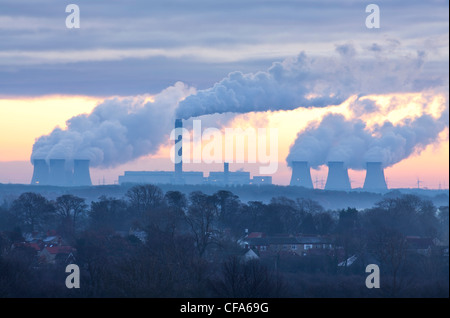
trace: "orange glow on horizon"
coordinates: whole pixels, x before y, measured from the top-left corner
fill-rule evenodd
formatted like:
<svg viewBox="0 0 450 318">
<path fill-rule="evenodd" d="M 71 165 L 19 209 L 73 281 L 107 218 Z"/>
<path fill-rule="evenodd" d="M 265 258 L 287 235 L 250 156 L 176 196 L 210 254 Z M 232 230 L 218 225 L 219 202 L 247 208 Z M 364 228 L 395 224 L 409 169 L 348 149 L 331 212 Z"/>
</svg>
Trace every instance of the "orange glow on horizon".
<svg viewBox="0 0 450 318">
<path fill-rule="evenodd" d="M 26 97 L 14 98 L 0 98 L 0 162 L 29 161 L 33 144 L 36 138 L 49 133 L 57 126 L 64 128 L 67 120 L 74 116 L 85 113 L 89 113 L 106 98 L 101 97 L 52 95 L 30 98 Z M 349 110 L 349 105 L 355 97 L 349 99 L 340 105 L 320 108 L 300 108 L 293 110 L 243 114 L 237 116 L 228 124 L 230 128 L 240 127 L 244 129 L 249 127 L 260 128 L 278 128 L 278 171 L 273 177 L 273 182 L 282 185 L 290 184 L 290 169 L 286 164 L 285 160 L 291 146 L 294 142 L 298 133 L 330 112 L 340 113 L 348 118 L 354 115 Z M 420 154 L 414 155 L 386 169 L 385 174 L 389 188 L 416 187 L 418 178 L 421 182 L 420 186 L 436 189 L 449 187 L 449 141 L 447 128 L 440 136 L 440 140 L 436 144 L 427 146 Z M 416 94 L 397 94 L 395 95 L 372 96 L 364 97 L 374 99 L 380 107 L 379 111 L 361 117 L 370 126 L 385 118 L 395 122 L 409 116 L 417 116 L 424 112 L 437 118 L 443 109 L 445 98 L 439 95 L 431 96 Z M 168 140 L 156 154 L 143 157 L 142 159 L 169 159 L 172 142 Z M 326 179 L 327 168 L 322 166 L 319 170 L 311 170 L 313 181 L 319 189 Z M 348 170 L 353 188 L 362 187 L 365 175 L 365 171 L 356 171 Z M 258 164 L 244 164 L 244 169 L 251 171 L 252 175 L 257 173 Z M 401 107 L 389 110 L 388 103 L 394 99 Z M 145 102 L 154 102 L 153 96 L 143 96 Z M 230 170 L 239 169 L 240 165 L 230 165 Z M 209 166 L 200 168 L 205 171 L 212 170 Z M 117 173 L 118 169 L 111 169 L 110 173 Z M 135 163 L 120 166 L 121 170 L 125 167 Z M 189 165 L 184 165 L 188 171 Z M 0 176 L 6 172 L 0 171 Z"/>
</svg>

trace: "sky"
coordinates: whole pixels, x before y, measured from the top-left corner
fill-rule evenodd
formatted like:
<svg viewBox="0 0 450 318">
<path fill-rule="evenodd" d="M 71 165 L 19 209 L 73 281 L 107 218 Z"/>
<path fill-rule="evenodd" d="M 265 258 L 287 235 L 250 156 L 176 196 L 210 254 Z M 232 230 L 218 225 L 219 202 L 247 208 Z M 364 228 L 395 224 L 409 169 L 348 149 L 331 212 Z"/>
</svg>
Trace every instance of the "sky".
<svg viewBox="0 0 450 318">
<path fill-rule="evenodd" d="M 33 145 L 47 144 L 38 149 L 50 149 L 48 143 L 77 138 L 83 154 L 100 153 L 91 172 L 93 183 L 115 183 L 124 170 L 171 170 L 169 133 L 175 116 L 184 116 L 188 128 L 196 117 L 201 119 L 204 127 L 245 127 L 278 129 L 278 171 L 272 176 L 275 184 L 289 184 L 290 168 L 286 160 L 297 144 L 303 146 L 304 137 L 319 131 L 319 121 L 330 113 L 343 114 L 349 123 L 362 122 L 374 137 L 387 131 L 405 141 L 409 148 L 385 166 L 388 187 L 416 187 L 418 179 L 421 186 L 430 188 L 449 187 L 448 101 L 449 29 L 448 1 L 373 1 L 267 1 L 259 0 L 197 1 L 84 1 L 64 2 L 53 0 L 0 0 L 0 183 L 27 183 L 31 182 Z M 80 9 L 80 28 L 66 28 L 66 5 L 76 3 Z M 368 29 L 366 6 L 374 2 L 380 9 L 380 27 Z M 322 165 L 312 170 L 313 180 L 319 188 L 326 177 L 326 167 Z M 355 168 L 349 171 L 353 187 L 363 185 L 364 171 Z M 214 171 L 222 168 L 220 164 L 203 165 L 184 165 L 187 170 Z M 245 169 L 257 174 L 258 164 L 236 164 L 230 166 L 230 170 Z M 434 130 L 413 123 L 430 122 Z M 125 128 L 131 138 L 120 139 Z M 114 143 L 113 152 L 102 148 Z M 86 137 L 99 136 L 100 143 Z M 377 142 L 392 139 L 380 137 Z M 385 122 L 393 123 L 392 130 Z M 151 135 L 139 132 L 146 129 Z"/>
</svg>

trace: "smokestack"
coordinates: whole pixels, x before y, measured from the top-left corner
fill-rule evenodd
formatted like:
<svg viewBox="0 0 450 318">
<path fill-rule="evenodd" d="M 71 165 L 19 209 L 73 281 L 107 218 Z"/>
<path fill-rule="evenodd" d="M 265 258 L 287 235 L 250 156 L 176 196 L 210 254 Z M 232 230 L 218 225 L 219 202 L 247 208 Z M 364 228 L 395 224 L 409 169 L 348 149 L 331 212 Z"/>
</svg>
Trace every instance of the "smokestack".
<svg viewBox="0 0 450 318">
<path fill-rule="evenodd" d="M 34 159 L 33 161 L 34 169 L 31 184 L 34 185 L 44 185 L 48 184 L 49 180 L 49 169 L 45 159 Z"/>
<path fill-rule="evenodd" d="M 90 176 L 89 165 L 90 161 L 88 160 L 75 159 L 74 162 L 73 184 L 75 186 L 91 186 L 92 184 Z"/>
<path fill-rule="evenodd" d="M 182 119 L 176 119 L 175 122 L 175 133 L 177 137 L 175 141 L 175 149 L 179 149 L 177 153 L 175 155 L 175 172 L 176 178 L 180 178 L 182 174 L 182 129 L 183 125 L 182 123 Z"/>
<path fill-rule="evenodd" d="M 50 185 L 54 185 L 61 186 L 67 185 L 66 177 L 65 164 L 65 160 L 63 159 L 50 159 L 49 182 Z"/>
<path fill-rule="evenodd" d="M 229 180 L 229 164 L 230 163 L 226 162 L 224 164 L 224 180 L 225 184 L 228 184 Z"/>
<path fill-rule="evenodd" d="M 385 179 L 383 167 L 381 162 L 367 162 L 366 165 L 366 175 L 364 184 L 363 189 L 366 190 L 385 190 L 387 189 L 387 185 Z"/>
<path fill-rule="evenodd" d="M 307 161 L 292 161 L 292 172 L 290 184 L 292 186 L 301 186 L 307 188 L 313 188 L 312 177 L 311 179 L 310 169 Z"/>
<path fill-rule="evenodd" d="M 325 190 L 345 190 L 343 191 L 351 190 L 351 187 L 348 174 L 348 171 L 346 167 L 344 167 L 344 162 L 340 161 L 331 161 L 327 163 L 329 168 L 328 172 L 327 181 L 326 180 Z"/>
</svg>

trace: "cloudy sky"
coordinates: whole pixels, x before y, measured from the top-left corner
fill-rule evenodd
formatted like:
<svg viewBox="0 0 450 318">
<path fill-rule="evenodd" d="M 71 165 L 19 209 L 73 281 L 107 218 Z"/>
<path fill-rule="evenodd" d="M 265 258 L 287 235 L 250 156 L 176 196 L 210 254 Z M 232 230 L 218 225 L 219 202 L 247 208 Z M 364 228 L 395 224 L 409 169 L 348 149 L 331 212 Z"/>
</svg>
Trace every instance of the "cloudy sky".
<svg viewBox="0 0 450 318">
<path fill-rule="evenodd" d="M 251 111 L 264 112 L 264 122 L 279 128 L 286 137 L 280 151 L 280 174 L 274 178 L 280 185 L 289 182 L 289 170 L 285 159 L 300 130 L 305 128 L 315 109 L 304 107 L 348 107 L 348 99 L 354 96 L 372 96 L 373 101 L 389 97 L 406 98 L 408 103 L 417 98 L 439 103 L 435 119 L 448 109 L 448 30 L 449 24 L 448 1 L 380 1 L 372 2 L 356 0 L 284 1 L 245 0 L 209 1 L 132 0 L 120 1 L 0 0 L 0 182 L 28 182 L 31 176 L 12 174 L 12 166 L 21 166 L 20 171 L 31 171 L 30 158 L 35 139 L 51 133 L 56 125 L 65 130 L 66 120 L 83 113 L 90 114 L 95 106 L 116 97 L 157 96 L 178 82 L 183 82 L 186 101 L 184 105 L 194 116 L 227 112 L 220 103 L 211 106 L 214 111 L 194 112 L 206 106 L 188 95 L 208 96 L 204 103 L 210 103 L 212 97 L 230 105 L 220 94 L 222 86 L 230 90 L 230 74 L 241 74 L 241 83 L 262 86 L 253 79 L 265 73 L 271 81 L 280 73 L 291 83 L 278 85 L 278 95 L 302 89 L 304 94 L 288 99 L 290 105 L 281 105 L 276 98 L 267 106 L 247 102 L 247 97 L 237 106 L 241 115 L 233 118 L 235 124 L 247 113 L 247 122 L 256 122 L 260 116 Z M 448 187 L 448 124 L 447 120 L 444 131 L 427 147 L 393 166 L 389 179 L 398 180 L 396 186 L 411 186 L 417 178 L 426 179 L 427 186 L 436 188 L 440 182 Z M 94 171 L 94 179 L 104 175 L 112 183 L 124 169 L 140 168 L 152 161 L 133 157 L 128 166 L 113 166 L 110 170 Z M 80 29 L 66 28 L 66 5 L 76 3 L 80 9 Z M 380 9 L 380 29 L 366 28 L 366 5 L 376 3 Z M 153 144 L 147 154 L 161 158 L 166 153 L 162 144 L 158 155 Z M 289 131 L 279 125 L 284 115 L 291 119 Z M 428 171 L 423 167 L 430 166 L 430 158 L 434 158 L 439 169 Z M 306 74 L 299 85 L 291 70 Z M 418 108 L 417 118 L 427 111 L 427 107 Z M 407 178 L 405 172 L 414 166 L 415 173 Z M 361 173 L 355 172 L 356 183 L 361 183 Z M 322 97 L 340 97 L 328 103 Z M 239 98 L 246 93 L 234 90 Z M 150 108 L 156 109 L 160 104 L 154 102 Z M 322 104 L 313 99 L 318 94 Z M 157 167 L 171 169 L 170 165 Z"/>
</svg>

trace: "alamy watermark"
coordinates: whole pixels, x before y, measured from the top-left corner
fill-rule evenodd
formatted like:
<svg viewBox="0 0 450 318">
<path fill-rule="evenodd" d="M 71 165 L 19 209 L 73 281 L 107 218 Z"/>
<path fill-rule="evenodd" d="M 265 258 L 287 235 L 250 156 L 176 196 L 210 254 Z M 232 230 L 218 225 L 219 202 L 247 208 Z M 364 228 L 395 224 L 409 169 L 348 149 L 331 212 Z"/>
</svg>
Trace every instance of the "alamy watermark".
<svg viewBox="0 0 450 318">
<path fill-rule="evenodd" d="M 380 28 L 380 9 L 378 5 L 374 4 L 370 4 L 366 6 L 365 12 L 370 14 L 366 18 L 365 23 L 366 27 L 370 29 L 375 28 Z M 74 4 L 70 4 L 66 6 L 65 12 L 70 13 L 66 18 L 66 27 L 70 29 L 75 28 L 80 28 L 80 9 L 78 5 Z"/>
<path fill-rule="evenodd" d="M 367 277 L 365 283 L 367 288 L 371 289 L 374 288 L 380 288 L 380 270 L 378 265 L 374 264 L 370 264 L 366 266 L 366 273 L 370 273 Z"/>
<path fill-rule="evenodd" d="M 215 163 L 259 163 L 259 173 L 263 175 L 268 175 L 276 173 L 278 168 L 278 128 L 226 128 L 222 131 L 217 128 L 211 127 L 202 130 L 201 124 L 201 120 L 193 120 L 193 124 L 192 135 L 186 128 L 177 128 L 173 129 L 170 135 L 170 140 L 177 141 L 171 148 L 170 155 L 172 162 L 176 164 L 181 162 L 186 163 L 204 163 L 208 164 Z"/>
<path fill-rule="evenodd" d="M 66 22 L 65 20 L 66 27 L 70 29 L 75 28 L 80 28 L 80 10 L 78 5 L 74 4 L 70 4 L 66 6 L 65 12 L 70 13 L 66 18 Z"/>
<path fill-rule="evenodd" d="M 68 266 L 67 264 L 65 271 L 66 273 L 70 273 L 66 278 L 65 283 L 66 287 L 70 289 L 75 288 L 80 288 L 80 270 L 78 265 L 74 264 L 69 264 Z"/>
<path fill-rule="evenodd" d="M 365 23 L 366 27 L 370 29 L 373 28 L 380 28 L 380 9 L 378 5 L 374 4 L 370 4 L 366 6 L 366 13 L 370 13 L 366 18 Z"/>
</svg>

